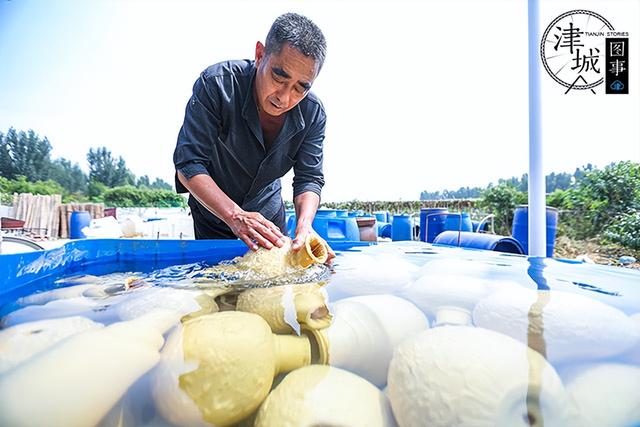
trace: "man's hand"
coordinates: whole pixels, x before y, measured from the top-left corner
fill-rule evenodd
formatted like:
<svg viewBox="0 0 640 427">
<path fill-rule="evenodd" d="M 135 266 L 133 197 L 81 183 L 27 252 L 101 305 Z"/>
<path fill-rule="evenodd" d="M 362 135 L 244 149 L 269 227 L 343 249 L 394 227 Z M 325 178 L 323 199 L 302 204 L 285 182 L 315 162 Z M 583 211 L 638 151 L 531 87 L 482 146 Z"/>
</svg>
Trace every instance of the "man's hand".
<svg viewBox="0 0 640 427">
<path fill-rule="evenodd" d="M 283 234 L 273 223 L 265 219 L 260 213 L 244 211 L 222 191 L 209 175 L 203 174 L 197 175 L 187 180 L 178 170 L 178 177 L 180 181 L 199 202 L 215 215 L 220 218 L 230 227 L 234 234 L 253 250 L 257 250 L 259 246 L 271 249 L 274 245 L 280 247 L 284 244 Z"/>
<path fill-rule="evenodd" d="M 226 222 L 237 237 L 241 239 L 249 248 L 255 251 L 261 246 L 267 249 L 271 249 L 274 245 L 281 248 L 284 243 L 283 234 L 276 225 L 266 219 L 259 212 L 249 212 L 242 210 L 238 210 L 229 217 Z"/>
<path fill-rule="evenodd" d="M 295 234 L 295 238 L 292 242 L 292 250 L 296 252 L 301 249 L 304 245 L 306 239 L 309 234 L 314 232 L 310 226 L 306 224 L 302 224 L 298 223 Z M 325 264 L 329 265 L 332 263 L 332 259 L 335 258 L 335 253 L 325 240 L 318 235 L 316 236 L 322 241 L 327 251 L 328 255 L 327 260 Z"/>
</svg>

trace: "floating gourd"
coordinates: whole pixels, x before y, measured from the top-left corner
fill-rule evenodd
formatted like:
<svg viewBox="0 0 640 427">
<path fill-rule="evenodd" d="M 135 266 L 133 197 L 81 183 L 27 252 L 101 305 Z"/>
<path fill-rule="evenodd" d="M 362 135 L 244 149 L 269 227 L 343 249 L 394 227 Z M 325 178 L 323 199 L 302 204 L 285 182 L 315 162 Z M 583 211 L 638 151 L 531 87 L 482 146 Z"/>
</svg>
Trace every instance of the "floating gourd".
<svg viewBox="0 0 640 427">
<path fill-rule="evenodd" d="M 104 325 L 79 316 L 50 319 L 19 324 L 0 331 L 0 374 L 12 368 L 69 336 L 88 330 L 100 328 Z"/>
<path fill-rule="evenodd" d="M 264 427 L 279 426 L 283 427 L 314 426 L 390 427 L 396 425 L 386 397 L 381 391 L 372 384 L 352 373 L 335 367 L 315 365 L 298 369 L 288 374 L 282 381 L 269 395 L 261 406 L 256 418 L 255 427 Z"/>
<path fill-rule="evenodd" d="M 334 366 L 346 369 L 364 378 L 377 386 L 382 386 L 386 383 L 388 367 L 395 348 L 404 340 L 428 328 L 429 324 L 427 318 L 415 305 L 404 299 L 390 295 L 371 295 L 346 298 L 331 305 L 331 310 L 334 316 L 333 322 L 329 328 L 321 332 L 327 336 L 329 352 L 329 363 Z"/>
<path fill-rule="evenodd" d="M 284 237 L 284 242 L 282 246 L 269 249 L 261 247 L 255 251 L 248 251 L 245 255 L 235 258 L 230 262 L 215 266 L 203 271 L 202 276 L 197 282 L 202 286 L 206 286 L 211 283 L 211 279 L 221 279 L 227 283 L 231 284 L 235 281 L 258 283 L 262 281 L 299 273 L 313 264 L 321 264 L 327 261 L 328 254 L 324 241 L 314 233 L 309 233 L 303 245 L 297 252 L 291 249 L 292 241 L 289 237 Z"/>
<path fill-rule="evenodd" d="M 484 280 L 468 276 L 457 275 L 453 274 L 425 274 L 400 291 L 400 295 L 415 304 L 434 321 L 434 325 L 454 324 L 461 325 L 471 325 L 471 313 L 477 302 L 487 295 L 488 291 Z"/>
<path fill-rule="evenodd" d="M 21 306 L 36 305 L 42 305 L 55 300 L 87 296 L 83 294 L 88 290 L 92 290 L 95 288 L 101 288 L 100 286 L 93 284 L 82 284 L 78 285 L 58 288 L 42 292 L 38 292 L 18 299 L 17 304 Z"/>
<path fill-rule="evenodd" d="M 253 412 L 269 393 L 275 374 L 286 372 L 314 362 L 326 363 L 327 355 L 322 345 L 306 335 L 274 335 L 266 322 L 256 314 L 230 311 L 205 315 L 187 321 L 172 334 L 163 353 L 162 362 L 156 372 L 153 395 L 158 408 L 165 418 L 175 424 L 187 426 L 197 425 L 196 420 L 200 419 L 217 426 L 227 426 L 238 422 Z"/>
<path fill-rule="evenodd" d="M 313 264 L 322 264 L 326 262 L 328 257 L 328 253 L 325 242 L 315 233 L 309 233 L 307 236 L 302 247 L 297 251 L 292 251 L 290 255 L 290 263 L 295 266 L 298 266 L 302 268 L 306 268 Z"/>
<path fill-rule="evenodd" d="M 417 274 L 417 277 L 436 275 L 455 275 L 474 278 L 477 280 L 485 280 L 488 288 L 493 292 L 493 284 L 500 285 L 499 282 L 510 282 L 509 285 L 513 285 L 517 282 L 521 285 L 527 286 L 532 282 L 528 276 L 522 277 L 523 266 L 518 262 L 525 262 L 517 259 L 512 258 L 501 260 L 504 256 L 491 251 L 474 251 L 473 255 L 473 259 L 465 259 L 464 251 L 453 258 L 436 259 L 429 261 L 422 266 Z"/>
<path fill-rule="evenodd" d="M 435 248 L 420 241 L 396 241 L 394 242 L 385 242 L 358 248 L 361 252 L 372 255 L 377 255 L 390 254 L 398 256 L 403 256 L 408 252 L 420 252 L 437 250 L 439 248 Z"/>
<path fill-rule="evenodd" d="M 418 267 L 398 256 L 388 254 L 376 256 L 363 253 L 342 253 L 335 260 L 334 274 L 327 288 L 328 295 L 333 302 L 347 296 L 385 294 L 392 294 L 410 283 L 413 279 L 414 274 L 418 271 Z"/>
<path fill-rule="evenodd" d="M 567 383 L 566 388 L 570 398 L 582 417 L 583 425 L 589 427 L 609 426 L 614 427 L 626 427 L 640 425 L 640 367 L 614 363 L 605 363 L 582 366 L 580 372 Z"/>
<path fill-rule="evenodd" d="M 27 296 L 19 298 L 16 302 L 18 306 L 43 305 L 56 300 L 85 297 L 93 299 L 100 299 L 111 298 L 111 303 L 120 299 L 120 295 L 140 281 L 135 277 L 130 277 L 124 278 L 119 274 L 117 275 L 123 283 L 115 283 L 111 280 L 105 285 L 99 283 L 99 278 L 94 276 L 82 276 L 75 280 L 56 282 L 57 285 L 70 285 L 41 292 L 37 292 Z M 81 278 L 91 283 L 81 283 Z M 73 284 L 78 282 L 82 284 Z"/>
<path fill-rule="evenodd" d="M 257 314 L 267 321 L 273 333 L 285 333 L 300 332 L 300 324 L 313 329 L 320 329 L 328 327 L 331 323 L 332 317 L 327 306 L 327 297 L 323 287 L 318 284 L 298 284 L 260 288 L 247 289 L 238 296 L 236 310 Z"/>
<path fill-rule="evenodd" d="M 630 316 L 630 317 L 634 324 L 639 338 L 635 345 L 623 356 L 625 361 L 638 365 L 640 365 L 640 313 L 637 313 Z"/>
<path fill-rule="evenodd" d="M 109 289 L 111 293 L 117 290 L 122 290 L 131 286 L 135 287 L 138 283 L 139 278 L 128 272 L 116 272 L 103 276 L 83 275 L 64 278 L 55 281 L 56 286 L 64 286 L 69 287 L 77 285 L 93 285 L 97 288 Z"/>
<path fill-rule="evenodd" d="M 560 379 L 551 365 L 538 353 L 510 337 L 486 329 L 461 326 L 445 326 L 426 330 L 403 342 L 395 351 L 389 370 L 387 394 L 399 425 L 403 427 L 416 426 L 542 426 L 571 426 L 572 414 L 569 409 L 567 396 Z"/>
<path fill-rule="evenodd" d="M 544 341 L 547 358 L 554 363 L 601 358 L 623 353 L 633 347 L 640 337 L 631 319 L 621 311 L 601 302 L 582 295 L 560 291 L 543 291 L 539 292 L 523 288 L 497 292 L 479 302 L 473 312 L 474 323 L 478 326 L 497 331 L 526 343 L 533 338 Z"/>
<path fill-rule="evenodd" d="M 326 249 L 317 236 L 313 234 L 309 234 L 304 244 L 298 252 L 294 252 L 291 247 L 292 241 L 289 237 L 284 237 L 284 243 L 282 247 L 274 247 L 270 249 L 260 248 L 256 251 L 250 251 L 246 254 L 238 259 L 236 265 L 243 269 L 253 269 L 262 273 L 264 277 L 274 277 L 286 273 L 292 269 L 302 268 L 306 268 L 314 263 L 324 263 L 328 256 Z"/>
<path fill-rule="evenodd" d="M 252 270 L 258 273 L 261 277 L 268 278 L 279 276 L 291 271 L 295 267 L 290 263 L 291 243 L 291 239 L 285 237 L 284 243 L 281 248 L 276 246 L 270 249 L 261 247 L 256 251 L 249 251 L 244 255 L 236 259 L 234 265 L 241 270 Z"/>
<path fill-rule="evenodd" d="M 133 383 L 156 364 L 159 359 L 159 350 L 164 342 L 162 335 L 180 316 L 175 312 L 159 310 L 131 321 L 116 323 L 104 328 L 90 330 L 71 336 L 46 350 L 37 354 L 0 377 L 0 425 L 64 426 L 68 427 L 96 425 Z"/>
<path fill-rule="evenodd" d="M 31 305 L 12 312 L 6 315 L 2 320 L 2 326 L 6 327 L 26 322 L 64 317 L 77 316 L 86 317 L 97 322 L 108 324 L 120 320 L 114 311 L 109 309 L 111 305 L 111 300 L 96 300 L 92 298 L 82 297 L 74 297 L 63 299 L 50 301 L 43 305 Z"/>
<path fill-rule="evenodd" d="M 181 314 L 181 316 L 190 316 L 195 317 L 199 315 L 206 314 L 218 311 L 218 307 L 212 297 L 200 291 L 185 290 L 159 287 L 153 287 L 130 294 L 129 298 L 114 306 L 121 319 L 128 320 L 135 318 L 157 309 L 166 309 L 175 311 Z"/>
<path fill-rule="evenodd" d="M 482 262 L 457 258 L 446 258 L 442 259 L 435 259 L 424 264 L 420 269 L 418 273 L 420 277 L 434 275 L 447 275 L 454 274 L 472 277 L 479 279 L 492 277 L 492 266 L 486 263 Z"/>
</svg>

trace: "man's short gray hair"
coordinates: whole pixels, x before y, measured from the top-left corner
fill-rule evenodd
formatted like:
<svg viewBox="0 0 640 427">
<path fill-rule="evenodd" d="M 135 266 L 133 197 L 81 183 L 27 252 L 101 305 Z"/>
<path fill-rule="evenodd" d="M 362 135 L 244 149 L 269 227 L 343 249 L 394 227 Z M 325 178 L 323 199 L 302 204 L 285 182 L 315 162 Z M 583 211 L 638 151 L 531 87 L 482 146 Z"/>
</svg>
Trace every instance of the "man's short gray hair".
<svg viewBox="0 0 640 427">
<path fill-rule="evenodd" d="M 278 17 L 274 22 L 267 36 L 265 44 L 265 53 L 268 55 L 272 53 L 279 53 L 285 43 L 288 43 L 304 55 L 313 58 L 321 69 L 325 59 L 326 53 L 326 41 L 323 34 L 316 24 L 304 16 L 294 13 L 287 13 Z"/>
</svg>

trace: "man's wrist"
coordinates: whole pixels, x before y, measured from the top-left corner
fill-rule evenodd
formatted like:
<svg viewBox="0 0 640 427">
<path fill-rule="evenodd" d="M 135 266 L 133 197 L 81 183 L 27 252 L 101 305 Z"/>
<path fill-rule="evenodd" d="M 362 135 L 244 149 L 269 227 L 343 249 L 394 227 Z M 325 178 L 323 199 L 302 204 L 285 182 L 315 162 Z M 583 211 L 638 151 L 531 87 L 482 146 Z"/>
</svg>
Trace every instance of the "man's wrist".
<svg viewBox="0 0 640 427">
<path fill-rule="evenodd" d="M 234 204 L 234 205 L 226 209 L 222 212 L 222 218 L 221 218 L 225 223 L 229 224 L 229 223 L 234 221 L 240 217 L 244 212 L 245 211 L 238 206 Z"/>
<path fill-rule="evenodd" d="M 297 219 L 297 227 L 310 227 L 312 223 L 313 219 L 313 217 L 304 216 Z"/>
</svg>

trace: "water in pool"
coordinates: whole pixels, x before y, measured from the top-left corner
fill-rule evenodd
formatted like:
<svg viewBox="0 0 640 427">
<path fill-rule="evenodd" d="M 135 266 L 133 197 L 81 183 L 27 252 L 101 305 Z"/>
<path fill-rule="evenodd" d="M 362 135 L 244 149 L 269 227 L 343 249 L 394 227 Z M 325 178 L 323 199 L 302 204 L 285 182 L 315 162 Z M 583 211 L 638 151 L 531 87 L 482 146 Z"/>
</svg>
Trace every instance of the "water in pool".
<svg viewBox="0 0 640 427">
<path fill-rule="evenodd" d="M 0 425 L 123 426 L 397 426 L 631 426 L 640 425 L 640 273 L 632 270 L 445 247 L 416 242 L 388 243 L 338 253 L 332 270 L 318 263 L 304 269 L 291 267 L 286 251 L 276 251 L 214 266 L 198 263 L 147 271 L 146 265 L 127 266 L 131 271 L 59 279 L 44 291 L 25 296 L 2 308 L 0 326 Z"/>
</svg>

